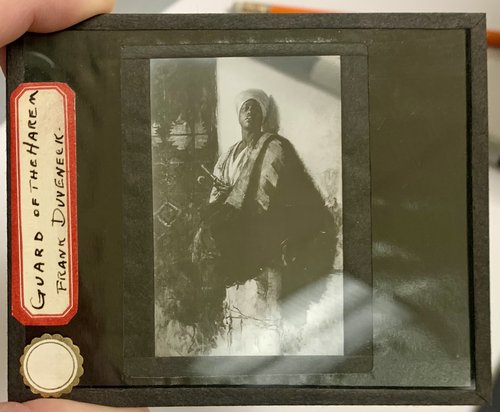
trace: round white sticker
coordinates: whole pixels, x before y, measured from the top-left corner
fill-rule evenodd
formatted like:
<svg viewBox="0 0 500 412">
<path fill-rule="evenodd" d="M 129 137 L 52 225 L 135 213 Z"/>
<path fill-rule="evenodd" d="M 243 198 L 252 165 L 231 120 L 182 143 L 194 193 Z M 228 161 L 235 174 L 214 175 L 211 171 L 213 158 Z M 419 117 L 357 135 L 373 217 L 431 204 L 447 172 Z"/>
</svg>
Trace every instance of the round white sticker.
<svg viewBox="0 0 500 412">
<path fill-rule="evenodd" d="M 64 393 L 68 393 L 72 390 L 73 386 L 77 385 L 83 372 L 82 364 L 83 360 L 78 349 L 69 338 L 64 338 L 60 335 L 50 335 L 46 334 L 39 338 L 34 339 L 31 344 L 25 348 L 24 354 L 20 360 L 21 364 L 21 373 L 24 379 L 25 384 L 31 388 L 32 392 L 40 394 L 44 397 L 59 397 Z"/>
</svg>

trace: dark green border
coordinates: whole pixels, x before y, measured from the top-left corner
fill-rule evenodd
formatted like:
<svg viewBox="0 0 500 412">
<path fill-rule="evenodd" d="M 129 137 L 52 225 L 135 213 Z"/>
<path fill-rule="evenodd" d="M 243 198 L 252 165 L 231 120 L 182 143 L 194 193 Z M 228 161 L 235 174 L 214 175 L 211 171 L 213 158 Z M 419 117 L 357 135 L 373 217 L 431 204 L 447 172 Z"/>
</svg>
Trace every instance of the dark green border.
<svg viewBox="0 0 500 412">
<path fill-rule="evenodd" d="M 345 28 L 358 29 L 374 28 L 385 29 L 457 29 L 465 31 L 469 40 L 467 46 L 468 57 L 469 123 L 469 206 L 470 248 L 472 263 L 471 284 L 473 292 L 472 339 L 475 386 L 464 389 L 442 388 L 360 388 L 258 387 L 229 387 L 151 388 L 145 387 L 123 388 L 76 388 L 71 395 L 71 399 L 120 406 L 147 405 L 153 406 L 168 405 L 239 405 L 370 404 L 440 405 L 485 404 L 491 401 L 491 364 L 490 353 L 488 206 L 486 44 L 485 38 L 486 23 L 484 14 L 438 14 L 267 15 L 152 15 L 115 15 L 101 16 L 80 24 L 69 30 L 155 30 L 178 29 L 291 29 L 316 28 L 339 29 Z M 9 320 L 9 399 L 21 400 L 32 398 L 26 395 L 26 390 L 18 378 L 18 354 L 25 341 L 25 329 L 10 315 Z M 24 80 L 22 43 L 22 39 L 8 48 L 8 96 Z M 10 220 L 10 206 L 7 214 Z M 10 269 L 10 248 L 9 244 L 9 265 Z"/>
</svg>

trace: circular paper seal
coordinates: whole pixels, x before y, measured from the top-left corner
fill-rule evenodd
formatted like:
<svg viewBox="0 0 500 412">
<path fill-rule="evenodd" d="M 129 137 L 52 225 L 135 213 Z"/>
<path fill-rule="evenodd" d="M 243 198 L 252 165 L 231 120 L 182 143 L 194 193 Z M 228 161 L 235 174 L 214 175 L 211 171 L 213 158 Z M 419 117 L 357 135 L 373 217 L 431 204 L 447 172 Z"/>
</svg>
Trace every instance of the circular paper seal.
<svg viewBox="0 0 500 412">
<path fill-rule="evenodd" d="M 65 338 L 57 334 L 53 335 L 45 334 L 38 338 L 33 339 L 31 343 L 25 347 L 24 353 L 20 359 L 20 372 L 23 377 L 24 382 L 31 390 L 34 394 L 39 394 L 43 397 L 59 397 L 63 394 L 70 393 L 74 386 L 78 385 L 80 378 L 83 374 L 83 359 L 77 346 L 75 346 L 70 338 Z"/>
</svg>

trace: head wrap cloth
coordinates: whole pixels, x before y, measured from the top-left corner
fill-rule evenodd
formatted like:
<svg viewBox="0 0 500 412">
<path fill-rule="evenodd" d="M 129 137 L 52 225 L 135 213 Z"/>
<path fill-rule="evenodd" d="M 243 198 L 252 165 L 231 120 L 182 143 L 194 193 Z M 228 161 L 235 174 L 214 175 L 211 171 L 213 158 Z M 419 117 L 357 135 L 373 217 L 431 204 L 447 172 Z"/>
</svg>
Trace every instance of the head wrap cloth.
<svg viewBox="0 0 500 412">
<path fill-rule="evenodd" d="M 235 100 L 237 114 L 239 114 L 242 105 L 248 100 L 252 99 L 258 102 L 261 108 L 263 117 L 263 121 L 265 120 L 269 111 L 270 101 L 269 97 L 263 90 L 257 89 L 249 89 L 239 93 L 236 97 Z"/>
</svg>

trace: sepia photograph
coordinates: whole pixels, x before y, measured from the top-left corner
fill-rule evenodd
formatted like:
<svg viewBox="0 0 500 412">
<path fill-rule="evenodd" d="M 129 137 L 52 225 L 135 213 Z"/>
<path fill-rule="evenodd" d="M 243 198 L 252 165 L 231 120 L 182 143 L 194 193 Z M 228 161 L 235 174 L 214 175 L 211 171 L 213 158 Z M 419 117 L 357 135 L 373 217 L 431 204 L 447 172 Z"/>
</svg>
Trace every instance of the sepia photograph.
<svg viewBox="0 0 500 412">
<path fill-rule="evenodd" d="M 151 136 L 154 257 L 154 317 L 156 357 L 223 356 L 344 355 L 344 326 L 341 71 L 341 56 L 274 56 L 270 57 L 168 58 L 150 59 Z"/>
</svg>

